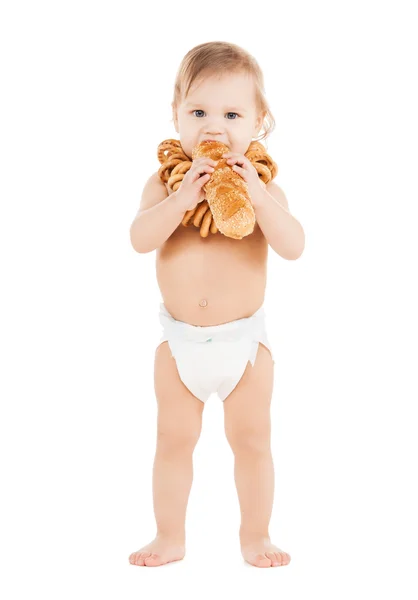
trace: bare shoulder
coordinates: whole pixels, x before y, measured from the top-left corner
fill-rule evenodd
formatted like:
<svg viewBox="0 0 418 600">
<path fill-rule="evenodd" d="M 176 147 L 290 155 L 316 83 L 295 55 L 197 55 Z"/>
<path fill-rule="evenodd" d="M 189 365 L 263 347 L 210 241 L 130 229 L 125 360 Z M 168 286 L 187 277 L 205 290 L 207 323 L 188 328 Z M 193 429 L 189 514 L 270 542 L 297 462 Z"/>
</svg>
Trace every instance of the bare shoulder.
<svg viewBox="0 0 418 600">
<path fill-rule="evenodd" d="M 290 213 L 289 209 L 288 202 L 284 193 L 280 187 L 273 181 L 271 181 L 266 184 L 266 190 L 285 208 Z"/>
<path fill-rule="evenodd" d="M 160 177 L 158 171 L 156 171 L 146 180 L 142 193 L 139 209 L 135 218 L 137 217 L 139 213 L 148 209 L 163 201 L 169 194 L 167 187 Z"/>
</svg>

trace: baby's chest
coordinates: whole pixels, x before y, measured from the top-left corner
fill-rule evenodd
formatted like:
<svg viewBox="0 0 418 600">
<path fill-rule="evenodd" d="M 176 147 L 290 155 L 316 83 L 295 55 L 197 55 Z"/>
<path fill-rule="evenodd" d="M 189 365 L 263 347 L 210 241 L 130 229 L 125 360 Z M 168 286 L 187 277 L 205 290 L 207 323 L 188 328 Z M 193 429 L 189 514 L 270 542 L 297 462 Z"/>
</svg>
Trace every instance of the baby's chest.
<svg viewBox="0 0 418 600">
<path fill-rule="evenodd" d="M 176 254 L 193 262 L 200 262 L 215 268 L 221 269 L 233 264 L 233 268 L 242 268 L 246 263 L 253 267 L 258 262 L 263 263 L 266 258 L 268 244 L 260 228 L 256 222 L 253 233 L 239 240 L 228 237 L 219 232 L 213 234 L 209 232 L 206 237 L 201 237 L 200 228 L 190 224 L 186 227 L 181 223 L 166 242 L 167 249 L 171 255 Z"/>
<path fill-rule="evenodd" d="M 186 228 L 181 222 L 171 237 L 171 241 L 177 243 L 180 239 L 187 238 L 189 244 L 193 242 L 201 249 L 219 250 L 224 259 L 226 258 L 225 253 L 230 251 L 234 255 L 244 255 L 248 252 L 252 252 L 252 254 L 258 247 L 263 255 L 267 242 L 256 220 L 253 233 L 239 240 L 232 239 L 218 232 L 214 234 L 209 231 L 208 235 L 204 239 L 200 234 L 200 227 L 196 227 L 192 221 Z M 166 182 L 165 185 L 169 195 L 173 193 Z M 207 245 L 202 247 L 202 243 Z"/>
</svg>

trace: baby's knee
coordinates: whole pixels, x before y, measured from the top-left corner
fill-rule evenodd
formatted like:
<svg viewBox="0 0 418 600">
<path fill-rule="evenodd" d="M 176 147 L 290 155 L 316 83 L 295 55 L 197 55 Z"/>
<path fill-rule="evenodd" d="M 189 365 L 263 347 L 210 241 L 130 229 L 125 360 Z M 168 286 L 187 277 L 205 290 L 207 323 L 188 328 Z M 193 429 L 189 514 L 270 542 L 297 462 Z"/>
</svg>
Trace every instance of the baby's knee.
<svg viewBox="0 0 418 600">
<path fill-rule="evenodd" d="M 268 427 L 258 427 L 256 428 L 250 427 L 248 428 L 238 428 L 227 434 L 227 439 L 234 454 L 263 454 L 271 450 L 270 435 L 270 431 Z"/>
<path fill-rule="evenodd" d="M 198 430 L 192 428 L 190 429 L 180 426 L 176 427 L 172 425 L 164 428 L 160 427 L 157 432 L 157 446 L 158 450 L 167 453 L 168 455 L 176 453 L 189 452 L 193 452 L 194 449 L 200 436 L 200 429 Z"/>
</svg>

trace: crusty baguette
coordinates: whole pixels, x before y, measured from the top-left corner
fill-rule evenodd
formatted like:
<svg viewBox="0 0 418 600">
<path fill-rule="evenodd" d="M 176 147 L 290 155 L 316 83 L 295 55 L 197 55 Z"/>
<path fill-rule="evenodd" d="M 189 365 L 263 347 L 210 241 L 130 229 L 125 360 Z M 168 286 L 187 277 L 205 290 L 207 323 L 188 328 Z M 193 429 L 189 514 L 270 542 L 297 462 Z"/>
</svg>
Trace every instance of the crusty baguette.
<svg viewBox="0 0 418 600">
<path fill-rule="evenodd" d="M 241 239 L 253 232 L 255 224 L 255 215 L 248 190 L 248 186 L 242 177 L 233 170 L 221 156 L 230 150 L 225 144 L 213 141 L 204 141 L 193 148 L 192 155 L 193 160 L 202 156 L 206 156 L 219 161 L 211 175 L 210 179 L 203 187 L 210 210 L 213 216 L 213 220 L 217 228 L 222 234 L 235 239 Z"/>
</svg>

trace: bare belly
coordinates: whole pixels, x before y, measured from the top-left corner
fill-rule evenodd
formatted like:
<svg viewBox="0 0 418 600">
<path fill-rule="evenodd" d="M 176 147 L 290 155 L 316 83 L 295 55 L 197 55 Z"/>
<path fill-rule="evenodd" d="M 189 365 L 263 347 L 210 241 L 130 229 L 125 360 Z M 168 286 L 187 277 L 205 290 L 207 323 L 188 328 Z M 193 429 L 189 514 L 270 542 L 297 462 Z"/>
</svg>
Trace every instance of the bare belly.
<svg viewBox="0 0 418 600">
<path fill-rule="evenodd" d="M 219 233 L 202 238 L 198 228 L 193 226 L 185 227 L 181 224 L 157 252 L 156 262 L 157 280 L 166 309 L 175 319 L 198 326 L 211 326 L 250 316 L 263 306 L 266 284 L 268 244 L 262 232 L 257 224 L 252 234 L 240 240 L 231 239 Z"/>
</svg>

